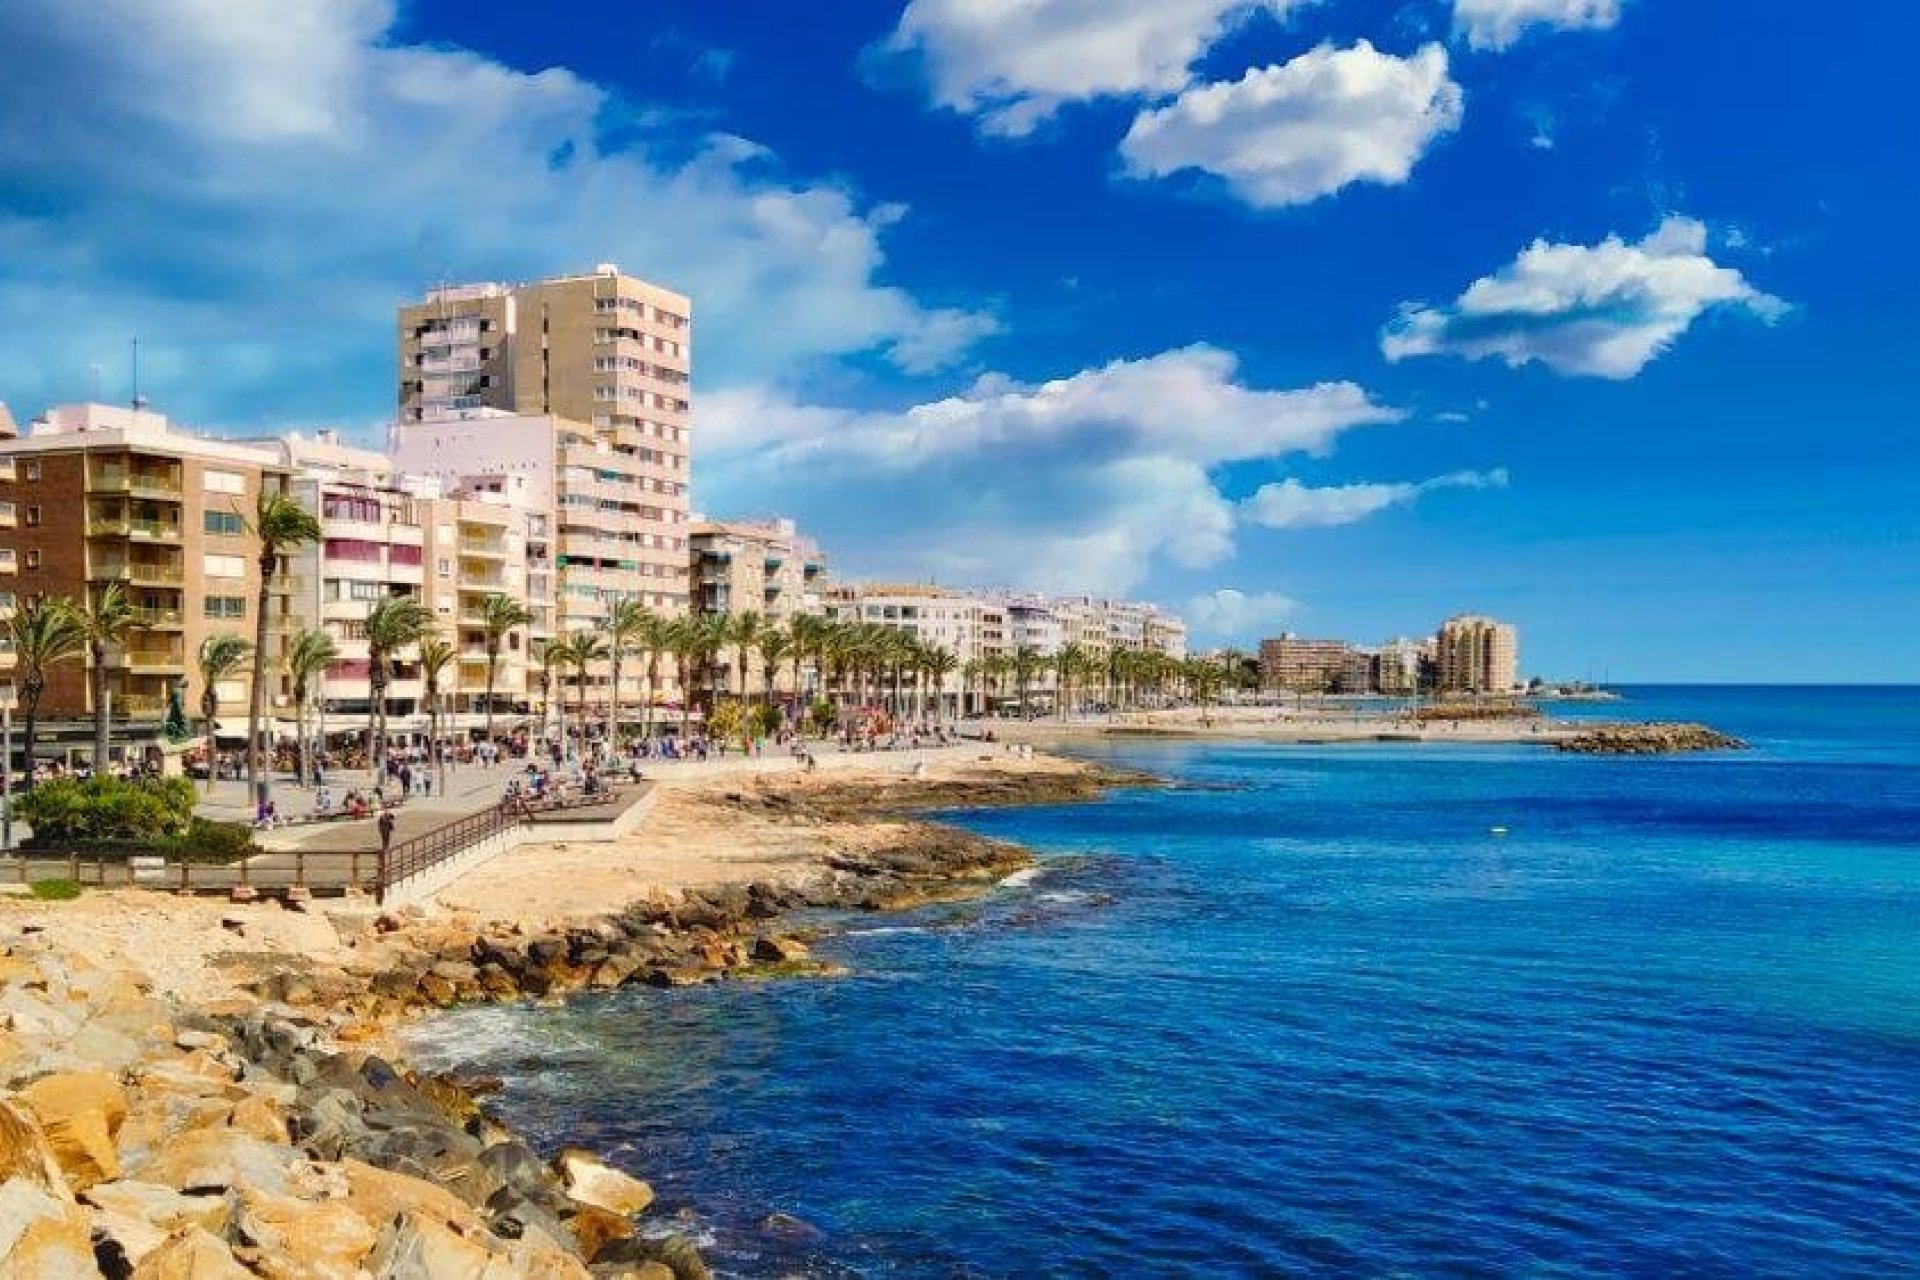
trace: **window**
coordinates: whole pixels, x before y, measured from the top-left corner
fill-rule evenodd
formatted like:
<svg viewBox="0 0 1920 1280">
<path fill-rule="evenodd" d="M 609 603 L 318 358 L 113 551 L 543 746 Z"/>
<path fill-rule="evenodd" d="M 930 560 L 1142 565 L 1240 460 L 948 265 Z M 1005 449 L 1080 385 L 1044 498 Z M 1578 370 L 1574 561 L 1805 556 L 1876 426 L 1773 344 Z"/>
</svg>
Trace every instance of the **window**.
<svg viewBox="0 0 1920 1280">
<path fill-rule="evenodd" d="M 345 584 L 347 590 L 346 599 L 356 601 L 374 602 L 386 597 L 387 593 L 386 585 L 378 582 L 360 581 L 350 581 Z"/>
<path fill-rule="evenodd" d="M 384 544 L 368 540 L 358 539 L 330 538 L 325 540 L 324 549 L 326 558 L 330 560 L 347 561 L 362 563 L 380 563 L 384 558 Z"/>
<path fill-rule="evenodd" d="M 237 512 L 225 512 L 209 510 L 204 513 L 204 529 L 206 533 L 229 536 L 237 536 L 244 533 L 244 521 Z"/>
<path fill-rule="evenodd" d="M 35 460 L 24 463 L 22 474 L 25 481 L 36 482 L 41 479 L 41 465 L 39 461 Z"/>
<path fill-rule="evenodd" d="M 204 576 L 209 578 L 236 579 L 245 577 L 245 558 L 237 555 L 222 555 L 209 553 L 204 556 Z"/>
<path fill-rule="evenodd" d="M 204 616 L 210 619 L 240 619 L 246 616 L 246 602 L 244 597 L 236 596 L 206 596 L 204 603 Z"/>
<path fill-rule="evenodd" d="M 25 509 L 25 522 L 27 526 L 38 526 L 41 522 L 41 507 L 37 505 L 28 505 Z"/>
<path fill-rule="evenodd" d="M 451 559 L 442 557 L 437 559 L 437 575 L 439 578 L 446 579 L 451 577 Z"/>
<path fill-rule="evenodd" d="M 28 549 L 25 553 L 25 564 L 28 569 L 37 569 L 41 563 L 41 551 L 37 549 Z"/>
<path fill-rule="evenodd" d="M 389 563 L 395 566 L 420 566 L 423 561 L 421 548 L 409 545 L 394 545 L 389 548 Z"/>
<path fill-rule="evenodd" d="M 207 493 L 245 494 L 245 477 L 240 473 L 210 469 L 204 472 L 204 488 Z"/>
</svg>

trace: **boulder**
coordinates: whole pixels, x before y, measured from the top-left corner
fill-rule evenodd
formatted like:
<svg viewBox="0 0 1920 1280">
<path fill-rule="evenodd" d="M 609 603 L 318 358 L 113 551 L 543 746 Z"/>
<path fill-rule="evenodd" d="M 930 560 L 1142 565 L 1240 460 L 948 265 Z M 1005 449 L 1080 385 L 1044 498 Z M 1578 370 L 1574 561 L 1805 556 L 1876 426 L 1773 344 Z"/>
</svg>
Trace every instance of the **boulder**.
<svg viewBox="0 0 1920 1280">
<path fill-rule="evenodd" d="M 127 1095 L 115 1077 L 100 1070 L 56 1074 L 39 1079 L 21 1091 L 20 1099 L 35 1116 L 62 1171 L 76 1189 L 119 1178 L 120 1168 L 114 1140 L 128 1114 Z"/>
<path fill-rule="evenodd" d="M 791 963 L 808 959 L 811 953 L 804 944 L 792 937 L 761 937 L 753 945 L 752 958 L 758 961 L 773 963 Z"/>
<path fill-rule="evenodd" d="M 71 1200 L 59 1198 L 28 1177 L 13 1177 L 0 1186 L 0 1275 L 28 1280 L 60 1280 L 98 1276 L 87 1217 Z"/>
<path fill-rule="evenodd" d="M 217 1237 L 197 1226 L 188 1226 L 174 1233 L 135 1266 L 127 1280 L 257 1280 L 256 1276 L 237 1262 L 228 1247 Z"/>
<path fill-rule="evenodd" d="M 289 1127 L 280 1107 L 268 1098 L 260 1095 L 252 1095 L 238 1103 L 231 1112 L 227 1123 L 234 1128 L 270 1143 L 283 1146 L 292 1144 Z"/>
<path fill-rule="evenodd" d="M 582 1204 L 566 1220 L 565 1224 L 582 1256 L 591 1262 L 603 1248 L 612 1242 L 631 1238 L 635 1232 L 631 1217 L 613 1213 L 595 1206 Z"/>
<path fill-rule="evenodd" d="M 345 1159 L 340 1164 L 348 1183 L 350 1201 L 363 1216 L 374 1222 L 388 1222 L 404 1216 L 430 1221 L 468 1235 L 485 1230 L 476 1210 L 440 1186 L 375 1167 L 354 1159 Z"/>
<path fill-rule="evenodd" d="M 0 1183 L 20 1176 L 62 1199 L 70 1197 L 51 1145 L 31 1114 L 11 1100 L 0 1100 Z"/>
<path fill-rule="evenodd" d="M 197 1226 L 221 1237 L 226 1233 L 230 1211 L 227 1199 L 221 1196 L 189 1196 L 158 1184 L 124 1180 L 98 1184 L 82 1192 L 82 1200 L 102 1212 L 147 1223 L 164 1233 L 173 1233 L 186 1226 Z"/>
<path fill-rule="evenodd" d="M 239 1191 L 235 1225 L 242 1238 L 253 1246 L 253 1270 L 276 1280 L 328 1280 L 333 1277 L 352 1277 L 360 1274 L 360 1263 L 378 1243 L 377 1229 L 346 1200 L 313 1202 L 252 1188 Z"/>
<path fill-rule="evenodd" d="M 159 1183 L 187 1194 L 220 1192 L 243 1185 L 284 1194 L 288 1191 L 297 1154 L 291 1149 L 271 1144 L 241 1130 L 223 1127 L 189 1131 L 157 1153 L 138 1171 L 143 1180 Z"/>
<path fill-rule="evenodd" d="M 628 1217 L 641 1212 L 653 1202 L 654 1194 L 649 1185 L 608 1165 L 593 1153 L 577 1148 L 565 1148 L 555 1158 L 554 1169 L 559 1174 L 567 1196 L 574 1202 Z"/>
<path fill-rule="evenodd" d="M 397 1217 L 383 1229 L 374 1252 L 365 1263 L 366 1270 L 383 1280 L 444 1280 L 449 1277 L 460 1277 L 464 1280 L 505 1280 L 512 1272 L 506 1258 L 428 1218 L 409 1212 Z"/>
</svg>

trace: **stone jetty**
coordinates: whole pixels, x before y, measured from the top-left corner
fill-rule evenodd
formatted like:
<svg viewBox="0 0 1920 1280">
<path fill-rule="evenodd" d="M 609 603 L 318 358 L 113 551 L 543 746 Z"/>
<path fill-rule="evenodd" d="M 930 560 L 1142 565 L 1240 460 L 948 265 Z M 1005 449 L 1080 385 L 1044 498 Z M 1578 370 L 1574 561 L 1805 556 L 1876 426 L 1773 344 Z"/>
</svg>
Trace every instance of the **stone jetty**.
<svg viewBox="0 0 1920 1280">
<path fill-rule="evenodd" d="M 1560 751 L 1586 754 L 1613 755 L 1651 755 L 1746 749 L 1748 744 L 1739 739 L 1698 723 L 1648 722 L 1608 724 L 1560 740 L 1555 744 Z"/>
</svg>

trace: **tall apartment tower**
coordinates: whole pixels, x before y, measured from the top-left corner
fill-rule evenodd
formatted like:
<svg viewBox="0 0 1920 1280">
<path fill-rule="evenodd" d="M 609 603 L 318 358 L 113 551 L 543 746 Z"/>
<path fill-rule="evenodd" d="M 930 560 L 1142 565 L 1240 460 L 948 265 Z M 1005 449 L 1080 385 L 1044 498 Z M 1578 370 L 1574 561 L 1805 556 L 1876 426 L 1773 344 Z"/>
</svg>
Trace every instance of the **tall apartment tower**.
<svg viewBox="0 0 1920 1280">
<path fill-rule="evenodd" d="M 617 599 L 634 598 L 661 612 L 684 613 L 690 606 L 688 556 L 691 431 L 691 304 L 688 298 L 623 273 L 609 263 L 590 273 L 517 285 L 473 284 L 438 288 L 399 312 L 397 455 L 416 456 L 409 439 L 461 453 L 467 478 L 493 471 L 496 458 L 517 457 L 537 436 L 556 442 L 540 469 L 549 474 L 556 526 L 560 629 L 595 623 Z M 491 441 L 494 432 L 526 439 Z"/>
<path fill-rule="evenodd" d="M 1517 632 L 1513 625 L 1478 615 L 1461 615 L 1446 620 L 1436 638 L 1439 684 L 1442 691 L 1493 694 L 1507 694 L 1518 685 Z"/>
</svg>

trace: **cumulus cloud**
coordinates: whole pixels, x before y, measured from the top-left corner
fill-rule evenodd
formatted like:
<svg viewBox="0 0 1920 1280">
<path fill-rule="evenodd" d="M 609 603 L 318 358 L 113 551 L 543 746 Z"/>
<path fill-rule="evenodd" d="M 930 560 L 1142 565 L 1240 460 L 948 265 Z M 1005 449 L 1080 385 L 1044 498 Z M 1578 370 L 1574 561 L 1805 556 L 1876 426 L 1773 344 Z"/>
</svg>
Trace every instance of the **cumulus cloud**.
<svg viewBox="0 0 1920 1280">
<path fill-rule="evenodd" d="M 1004 136 L 1026 135 L 1065 104 L 1102 97 L 1173 93 L 1187 83 L 1189 66 L 1229 28 L 1258 10 L 1282 16 L 1305 0 L 911 0 L 885 49 L 920 60 L 935 104 L 978 118 L 983 131 Z"/>
<path fill-rule="evenodd" d="M 1409 504 L 1426 494 L 1445 489 L 1482 489 L 1505 488 L 1509 476 L 1503 469 L 1485 472 L 1461 471 L 1419 482 L 1393 483 L 1366 483 L 1310 488 L 1293 479 L 1263 486 L 1239 506 L 1243 520 L 1271 529 L 1331 527 L 1356 523 L 1387 508 Z"/>
<path fill-rule="evenodd" d="M 1189 599 L 1181 612 L 1193 636 L 1232 642 L 1250 642 L 1288 620 L 1299 610 L 1299 602 L 1283 594 L 1268 592 L 1250 594 L 1234 588 L 1221 588 Z"/>
<path fill-rule="evenodd" d="M 1474 49 L 1500 50 L 1510 47 L 1535 28 L 1567 30 L 1611 28 L 1619 21 L 1621 0 L 1455 0 L 1455 28 Z"/>
<path fill-rule="evenodd" d="M 1160 177 L 1191 169 L 1220 176 L 1243 201 L 1272 208 L 1308 202 L 1362 180 L 1396 186 L 1407 181 L 1416 163 L 1436 140 L 1457 128 L 1464 112 L 1461 88 L 1449 77 L 1447 53 L 1439 44 L 1429 44 L 1406 59 L 1383 53 L 1363 41 L 1345 50 L 1324 44 L 1282 65 L 1249 69 L 1240 80 L 1192 87 L 1168 105 L 1140 113 L 1122 143 L 1121 154 L 1129 172 L 1138 177 Z"/>
<path fill-rule="evenodd" d="M 1471 359 L 1497 357 L 1513 367 L 1537 361 L 1562 374 L 1629 379 L 1660 355 L 1703 314 L 1715 309 L 1742 309 L 1770 323 L 1788 312 L 1787 304 L 1751 285 L 1738 270 L 1716 264 L 1707 254 L 1705 225 L 1689 218 L 1669 217 L 1649 236 L 1631 244 L 1611 235 L 1594 247 L 1534 241 L 1514 262 L 1477 281 L 1450 305 L 1403 304 L 1399 317 L 1382 332 L 1382 348 L 1389 360 L 1445 353 Z"/>
<path fill-rule="evenodd" d="M 1159 562 L 1192 569 L 1217 564 L 1232 552 L 1236 512 L 1209 474 L 1222 463 L 1325 451 L 1344 431 L 1403 417 L 1346 381 L 1281 391 L 1246 386 L 1231 354 L 1200 345 L 1106 365 L 1035 385 L 990 374 L 961 395 L 895 410 L 857 410 L 798 404 L 767 390 L 715 396 L 706 403 L 703 500 L 733 511 L 787 509 L 832 546 L 853 549 L 839 567 L 856 575 L 922 575 L 1051 590 L 1125 592 Z"/>
<path fill-rule="evenodd" d="M 941 365 L 995 327 L 987 316 L 929 306 L 884 281 L 883 236 L 902 211 L 784 174 L 777 157 L 745 138 L 691 134 L 563 69 L 524 73 L 465 49 L 407 44 L 396 35 L 393 0 L 19 0 L 0 6 L 0 45 L 10 53 L 0 92 L 0 350 L 0 383 L 22 407 L 86 393 L 90 362 L 123 368 L 128 333 L 139 332 L 147 389 L 178 417 L 256 423 L 302 417 L 370 418 L 392 403 L 393 306 L 441 280 L 525 279 L 609 261 L 694 295 L 703 332 L 698 355 L 703 386 L 756 383 L 852 352 L 879 352 L 913 372 Z"/>
</svg>

